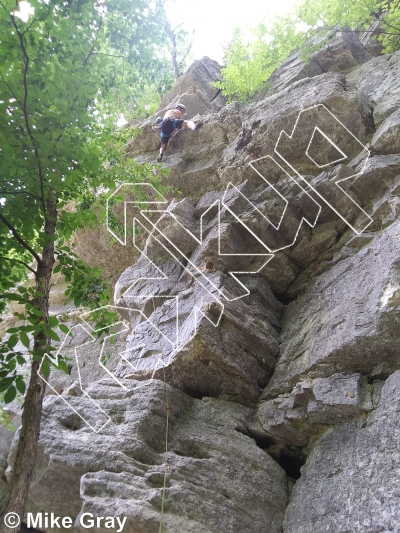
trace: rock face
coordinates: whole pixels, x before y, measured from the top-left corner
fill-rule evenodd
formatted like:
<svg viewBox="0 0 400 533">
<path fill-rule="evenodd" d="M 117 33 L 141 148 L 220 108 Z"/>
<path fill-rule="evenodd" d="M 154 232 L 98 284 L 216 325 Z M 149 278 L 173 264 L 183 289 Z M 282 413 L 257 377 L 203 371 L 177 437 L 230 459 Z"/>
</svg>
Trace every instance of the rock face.
<svg viewBox="0 0 400 533">
<path fill-rule="evenodd" d="M 137 309 L 150 318 L 145 321 L 135 312 L 128 313 L 132 331 L 127 341 L 126 361 L 120 364 L 116 372 L 119 377 L 148 377 L 155 371 L 155 376 L 161 379 L 166 371 L 168 382 L 186 392 L 198 396 L 217 396 L 247 404 L 254 404 L 272 370 L 279 347 L 277 330 L 282 306 L 273 295 L 265 279 L 243 274 L 240 279 L 242 287 L 226 272 L 246 265 L 237 255 L 225 257 L 218 254 L 218 249 L 228 254 L 245 246 L 240 232 L 226 223 L 220 239 L 215 227 L 215 217 L 212 218 L 202 236 L 204 241 L 200 246 L 194 237 L 198 224 L 194 216 L 194 205 L 186 200 L 171 206 L 157 224 L 163 235 L 149 237 L 145 252 L 138 263 L 127 269 L 116 285 L 115 301 L 124 308 Z M 166 252 L 166 246 L 176 243 L 182 253 L 191 258 L 188 265 Z M 165 275 L 163 280 L 149 286 L 149 279 Z M 241 197 L 231 197 L 231 206 Z M 242 297 L 246 285 L 249 295 Z M 186 231 L 182 230 L 181 221 L 185 222 Z M 186 234 L 190 227 L 195 233 Z"/>
<path fill-rule="evenodd" d="M 400 231 L 400 224 L 396 222 L 374 238 L 355 255 L 342 260 L 325 273 L 315 278 L 307 290 L 286 308 L 281 335 L 281 350 L 274 374 L 265 391 L 265 396 L 274 396 L 276 392 L 288 390 L 303 376 L 309 375 L 311 371 L 314 376 L 323 376 L 330 372 L 333 365 L 338 371 L 354 370 L 368 374 L 381 374 L 384 367 L 387 373 L 396 369 L 399 364 L 400 333 L 398 319 L 398 281 L 400 277 L 400 264 L 398 236 Z"/>
<path fill-rule="evenodd" d="M 166 110 L 175 105 L 177 101 L 183 103 L 186 107 L 188 115 L 192 116 L 198 114 L 202 115 L 211 112 L 218 112 L 227 102 L 218 89 L 214 88 L 211 84 L 212 82 L 221 81 L 220 67 L 218 63 L 206 56 L 202 60 L 195 61 L 184 74 L 177 81 L 171 91 L 164 96 L 157 112 L 162 115 Z"/>
<path fill-rule="evenodd" d="M 329 72 L 340 72 L 347 71 L 371 59 L 371 56 L 354 33 L 345 30 L 338 33 L 332 43 L 318 52 L 314 53 L 309 63 L 305 64 L 300 58 L 297 52 L 292 53 L 279 67 L 273 74 L 269 81 L 268 93 L 272 94 L 284 89 L 296 81 Z"/>
<path fill-rule="evenodd" d="M 294 53 L 272 76 L 269 87 L 248 105 L 237 102 L 226 105 L 209 83 L 219 79 L 218 65 L 207 59 L 195 63 L 162 102 L 160 112 L 180 98 L 193 116 L 199 113 L 205 126 L 197 132 L 181 131 L 171 141 L 164 163 L 172 169 L 165 183 L 182 191 L 180 197 L 136 216 L 142 246 L 140 258 L 124 271 L 115 286 L 115 303 L 126 328 L 101 373 L 98 369 L 99 348 L 80 348 L 80 360 L 87 371 L 79 389 L 77 362 L 71 369 L 71 377 L 52 377 L 63 395 L 46 398 L 35 478 L 30 493 L 29 510 L 45 509 L 75 519 L 74 532 L 85 531 L 79 520 L 86 513 L 109 517 L 127 516 L 124 532 L 257 533 L 371 533 L 399 531 L 397 472 L 399 466 L 398 391 L 400 376 L 400 151 L 399 138 L 400 52 L 374 58 L 351 33 L 344 32 L 329 49 L 319 52 L 308 66 Z M 127 145 L 127 154 L 143 162 L 154 161 L 158 139 L 149 121 L 142 124 L 141 134 Z M 82 412 L 97 431 L 92 431 L 82 419 Z M 8 470 L 12 469 L 13 447 Z"/>
<path fill-rule="evenodd" d="M 158 380 L 147 383 L 145 387 L 137 389 L 137 383 L 130 382 L 125 392 L 111 380 L 96 383 L 89 392 L 111 416 L 112 422 L 99 434 L 95 434 L 57 398 L 50 396 L 46 401 L 42 432 L 45 437 L 42 441 L 35 478 L 32 485 L 31 496 L 37 508 L 50 508 L 58 515 L 76 516 L 85 513 L 92 513 L 96 516 L 128 516 L 124 532 L 158 532 L 161 521 L 164 532 L 189 531 L 194 533 L 247 531 L 264 532 L 266 516 L 271 533 L 280 531 L 287 500 L 287 481 L 283 469 L 246 434 L 252 410 L 233 403 L 211 398 L 196 400 Z M 168 404 L 168 452 L 165 452 L 166 418 L 166 397 Z M 74 398 L 80 409 L 84 403 L 90 409 L 90 400 Z M 164 512 L 162 518 L 159 511 L 164 497 Z M 87 531 L 82 527 L 75 527 L 74 532 Z M 68 499 L 64 497 L 68 485 Z"/>
<path fill-rule="evenodd" d="M 295 485 L 285 518 L 283 530 L 288 533 L 311 533 L 352 531 L 352 533 L 388 531 L 397 531 L 400 521 L 397 479 L 393 473 L 398 471 L 400 463 L 398 448 L 399 438 L 399 397 L 398 392 L 400 376 L 398 370 L 388 378 L 382 387 L 377 385 L 375 392 L 375 410 L 368 419 L 363 418 L 341 423 L 327 432 L 314 447 L 302 472 L 301 478 Z"/>
</svg>

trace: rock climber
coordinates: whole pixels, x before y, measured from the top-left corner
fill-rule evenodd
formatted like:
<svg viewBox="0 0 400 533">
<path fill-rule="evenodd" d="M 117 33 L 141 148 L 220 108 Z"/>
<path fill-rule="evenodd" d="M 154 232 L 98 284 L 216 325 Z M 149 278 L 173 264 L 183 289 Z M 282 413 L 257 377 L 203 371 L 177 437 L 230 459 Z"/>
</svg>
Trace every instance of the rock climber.
<svg viewBox="0 0 400 533">
<path fill-rule="evenodd" d="M 156 162 L 161 162 L 163 158 L 163 155 L 167 149 L 168 143 L 172 133 L 176 130 L 183 128 L 188 128 L 194 131 L 200 129 L 203 125 L 202 121 L 196 124 L 192 121 L 181 118 L 186 114 L 186 109 L 185 105 L 178 102 L 175 106 L 175 108 L 167 111 L 162 119 L 158 118 L 156 121 L 160 130 L 161 141 L 160 146 L 160 152 Z"/>
</svg>

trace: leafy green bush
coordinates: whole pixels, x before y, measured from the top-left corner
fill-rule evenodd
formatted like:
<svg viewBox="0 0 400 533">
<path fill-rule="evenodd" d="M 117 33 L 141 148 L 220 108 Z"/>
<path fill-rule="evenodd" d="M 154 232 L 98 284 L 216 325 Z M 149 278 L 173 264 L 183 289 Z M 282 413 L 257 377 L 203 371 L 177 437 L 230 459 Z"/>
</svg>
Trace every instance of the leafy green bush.
<svg viewBox="0 0 400 533">
<path fill-rule="evenodd" d="M 389 53 L 400 48 L 400 3 L 389 0 L 304 0 L 298 4 L 293 14 L 276 19 L 268 28 L 264 23 L 252 30 L 253 39 L 246 43 L 240 30 L 236 29 L 232 39 L 225 51 L 225 67 L 221 70 L 223 81 L 214 84 L 229 101 L 238 100 L 249 101 L 278 66 L 295 50 L 300 50 L 303 59 L 307 62 L 315 51 L 324 47 L 335 37 L 340 29 L 347 28 L 362 35 L 375 21 L 379 20 L 380 28 L 377 38 L 382 44 L 384 53 Z"/>
</svg>

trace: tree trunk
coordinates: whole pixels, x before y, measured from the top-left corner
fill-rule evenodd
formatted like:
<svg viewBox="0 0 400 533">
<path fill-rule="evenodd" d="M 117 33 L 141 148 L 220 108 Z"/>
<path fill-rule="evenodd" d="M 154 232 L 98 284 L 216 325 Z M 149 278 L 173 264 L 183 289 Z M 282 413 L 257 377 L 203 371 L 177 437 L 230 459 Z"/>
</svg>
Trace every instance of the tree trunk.
<svg viewBox="0 0 400 533">
<path fill-rule="evenodd" d="M 31 376 L 25 399 L 24 409 L 22 417 L 22 425 L 15 462 L 13 466 L 9 497 L 3 512 L 2 511 L 1 531 L 5 533 L 18 532 L 20 528 L 8 528 L 3 522 L 3 517 L 10 513 L 16 513 L 23 520 L 29 489 L 33 474 L 37 451 L 40 427 L 42 404 L 45 388 L 45 384 L 38 374 L 38 370 L 40 365 L 39 361 L 33 361 L 31 368 Z"/>
<path fill-rule="evenodd" d="M 165 23 L 165 31 L 171 42 L 172 47 L 171 50 L 171 56 L 172 64 L 174 71 L 175 79 L 178 79 L 180 76 L 179 66 L 177 60 L 177 51 L 176 36 L 174 30 L 173 31 L 170 24 L 167 20 Z"/>
<path fill-rule="evenodd" d="M 0 519 L 0 532 L 5 533 L 17 533 L 21 527 L 7 527 L 4 523 L 4 517 L 9 513 L 16 513 L 23 521 L 30 484 L 32 480 L 39 440 L 43 398 L 45 391 L 45 384 L 39 374 L 40 361 L 37 357 L 32 360 L 30 381 L 26 393 L 22 418 L 22 423 L 15 460 L 13 465 L 8 495 L 6 500 L 3 504 Z M 51 239 L 42 248 L 42 261 L 38 264 L 36 272 L 36 288 L 41 294 L 37 295 L 31 303 L 43 313 L 41 319 L 48 326 L 50 283 L 55 260 L 54 253 L 54 240 L 56 228 L 57 212 L 56 203 L 57 205 L 55 190 L 52 189 L 47 204 L 44 234 Z M 34 350 L 46 350 L 49 345 L 49 340 L 42 332 L 34 336 Z"/>
<path fill-rule="evenodd" d="M 176 79 L 178 79 L 179 78 L 181 74 L 180 75 L 179 67 L 177 62 L 177 58 L 176 43 L 174 43 L 175 48 L 173 48 L 173 50 L 171 53 L 171 57 L 174 70 L 175 78 Z"/>
</svg>

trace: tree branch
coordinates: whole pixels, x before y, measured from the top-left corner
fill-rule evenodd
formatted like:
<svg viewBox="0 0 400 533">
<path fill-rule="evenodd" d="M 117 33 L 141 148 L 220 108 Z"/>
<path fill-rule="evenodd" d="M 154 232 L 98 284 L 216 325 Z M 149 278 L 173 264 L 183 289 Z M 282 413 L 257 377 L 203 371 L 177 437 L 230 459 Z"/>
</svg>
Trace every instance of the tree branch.
<svg viewBox="0 0 400 533">
<path fill-rule="evenodd" d="M 178 64 L 177 59 L 177 51 L 176 36 L 169 22 L 166 18 L 164 28 L 167 36 L 170 40 L 172 45 L 171 55 L 171 59 L 174 71 L 175 77 L 176 80 L 180 77 L 180 73 Z"/>
<path fill-rule="evenodd" d="M 395 26 L 394 26 L 386 21 L 382 15 L 381 19 L 384 24 L 389 27 L 395 30 L 397 31 L 395 32 L 400 32 L 400 28 Z M 396 34 L 390 33 L 387 34 L 392 35 L 399 35 L 399 33 L 394 33 Z M 382 33 L 386 33 L 384 32 L 379 32 Z"/>
<path fill-rule="evenodd" d="M 35 138 L 32 133 L 30 126 L 27 109 L 28 89 L 27 72 L 28 74 L 29 64 L 30 60 L 25 47 L 23 36 L 20 31 L 18 26 L 15 21 L 15 17 L 10 13 L 10 18 L 14 27 L 20 42 L 20 46 L 24 57 L 23 84 L 24 92 L 24 98 L 22 106 L 22 109 L 24 117 L 25 126 L 34 149 L 35 158 L 37 159 L 38 171 L 40 186 L 42 208 L 44 213 L 46 212 L 46 206 L 44 200 L 44 178 L 41 166 L 39 154 Z"/>
<path fill-rule="evenodd" d="M 40 201 L 41 201 L 41 198 L 29 192 L 25 191 L 15 191 L 9 192 L 11 191 L 6 191 L 0 190 L 0 194 L 8 195 L 23 194 L 30 196 Z"/>
<path fill-rule="evenodd" d="M 179 24 L 179 25 L 175 27 L 172 31 L 173 31 L 174 34 L 178 28 L 184 24 L 182 23 Z"/>
<path fill-rule="evenodd" d="M 192 39 L 183 57 L 182 56 L 182 61 L 184 61 L 187 57 L 189 54 L 193 44 L 194 40 L 195 29 L 194 28 L 192 35 Z"/>
<path fill-rule="evenodd" d="M 83 65 L 84 69 L 86 67 L 89 60 L 92 55 L 94 55 L 94 50 L 95 48 L 94 43 L 90 51 L 87 56 L 84 60 Z M 103 25 L 103 18 L 100 16 L 96 39 L 97 39 L 99 33 Z"/>
<path fill-rule="evenodd" d="M 44 10 L 44 7 L 39 13 L 37 17 L 35 17 L 22 34 L 23 37 L 31 28 L 35 23 L 39 21 L 39 18 L 42 14 Z M 46 17 L 48 17 L 50 13 L 49 9 L 47 9 L 47 13 L 45 17 L 40 19 L 40 22 L 44 22 Z"/>
<path fill-rule="evenodd" d="M 26 243 L 16 230 L 8 221 L 4 216 L 0 214 L 0 221 L 2 221 L 11 232 L 19 244 L 31 253 L 31 255 L 35 258 L 39 265 L 42 263 L 42 259 L 40 257 L 30 245 Z"/>
<path fill-rule="evenodd" d="M 120 58 L 127 59 L 132 56 L 137 54 L 120 55 L 110 54 L 109 54 L 101 52 L 93 52 L 92 51 L 91 56 L 96 55 L 100 55 L 108 57 Z"/>
<path fill-rule="evenodd" d="M 14 261 L 25 266 L 28 269 L 34 274 L 36 275 L 36 271 L 23 261 L 15 258 L 11 258 L 4 256 L 0 255 L 0 259 L 2 259 L 10 261 Z"/>
<path fill-rule="evenodd" d="M 2 80 L 5 84 L 9 90 L 12 96 L 18 103 L 22 110 L 22 104 L 17 96 L 12 89 L 8 83 L 5 79 L 2 73 L 0 71 L 0 75 L 2 79 Z"/>
</svg>

